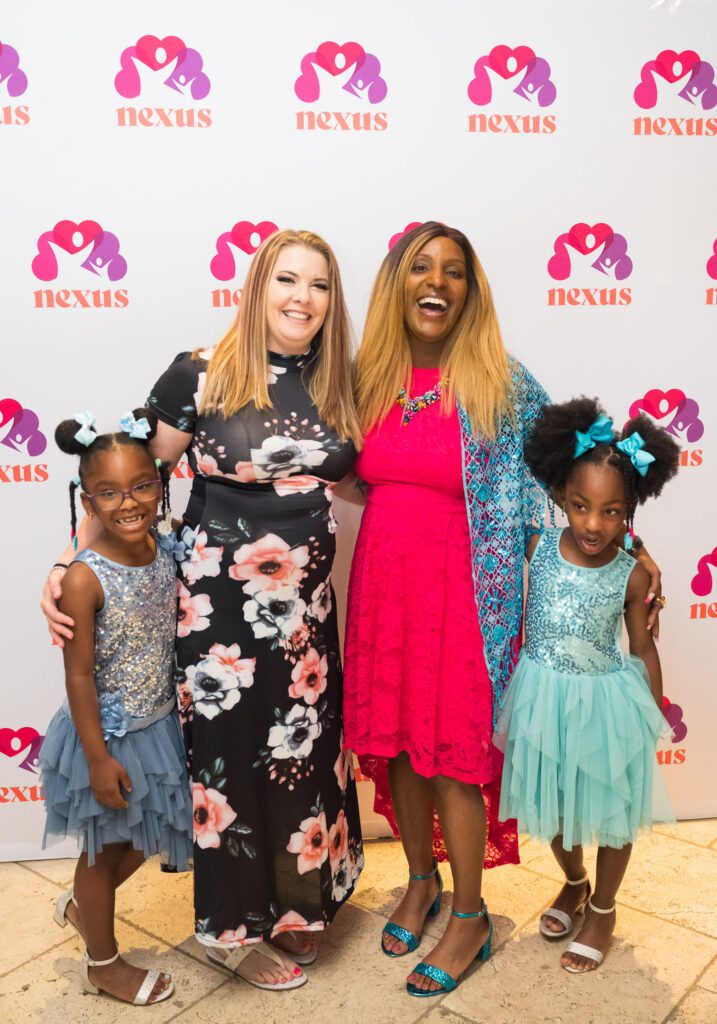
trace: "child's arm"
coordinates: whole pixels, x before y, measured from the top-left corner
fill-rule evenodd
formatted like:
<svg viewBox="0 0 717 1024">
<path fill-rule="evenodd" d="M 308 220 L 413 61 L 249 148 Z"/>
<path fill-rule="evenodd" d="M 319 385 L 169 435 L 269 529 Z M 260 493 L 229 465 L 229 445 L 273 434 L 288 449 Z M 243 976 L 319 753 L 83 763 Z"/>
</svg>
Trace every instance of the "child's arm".
<svg viewBox="0 0 717 1024">
<path fill-rule="evenodd" d="M 648 626 L 650 607 L 644 601 L 645 588 L 650 579 L 649 572 L 637 563 L 631 574 L 628 584 L 626 596 L 625 623 L 629 638 L 630 653 L 641 658 L 645 664 L 649 674 L 652 694 L 659 708 L 662 708 L 662 676 L 659 658 L 653 635 Z"/>
<path fill-rule="evenodd" d="M 131 791 L 131 782 L 123 766 L 110 756 L 102 734 L 99 706 L 94 679 L 94 615 L 103 603 L 102 589 L 94 573 L 81 563 L 76 563 L 65 574 L 61 604 L 62 611 L 71 616 L 75 623 L 74 637 L 65 644 L 64 653 L 67 695 L 72 715 L 90 770 L 90 782 L 94 796 L 103 805 L 114 808 L 125 808 L 129 805 L 121 794 L 120 783 L 127 791 Z"/>
</svg>

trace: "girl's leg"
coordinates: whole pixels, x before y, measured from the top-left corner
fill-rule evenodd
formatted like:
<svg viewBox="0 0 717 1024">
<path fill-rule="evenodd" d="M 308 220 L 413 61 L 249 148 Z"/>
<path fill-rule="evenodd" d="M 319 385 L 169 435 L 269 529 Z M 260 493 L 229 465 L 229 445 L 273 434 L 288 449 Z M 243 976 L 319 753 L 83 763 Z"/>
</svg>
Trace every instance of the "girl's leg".
<svg viewBox="0 0 717 1024">
<path fill-rule="evenodd" d="M 481 887 L 486 838 L 486 814 L 484 800 L 479 787 L 443 776 L 438 776 L 430 780 L 450 861 L 454 886 L 453 908 L 460 913 L 472 913 L 481 910 Z M 469 966 L 487 939 L 489 927 L 487 917 L 462 919 L 451 916 L 443 936 L 425 960 L 456 978 Z M 423 990 L 435 990 L 441 987 L 438 983 L 422 975 L 411 973 L 407 980 Z"/>
<path fill-rule="evenodd" d="M 590 899 L 594 906 L 602 910 L 606 910 L 614 905 L 619 887 L 624 876 L 632 850 L 632 844 L 628 844 L 619 849 L 599 847 L 597 859 L 596 888 Z M 603 955 L 607 953 L 616 922 L 616 913 L 602 914 L 593 912 L 589 905 L 586 909 L 585 923 L 575 940 L 600 951 Z M 564 953 L 561 959 L 561 964 L 583 971 L 594 970 L 598 965 L 596 961 L 575 953 Z"/>
<path fill-rule="evenodd" d="M 410 874 L 429 875 L 433 868 L 433 856 L 432 851 L 434 802 L 430 781 L 414 772 L 407 753 L 403 753 L 389 760 L 389 779 L 392 801 Z M 407 891 L 391 917 L 391 921 L 418 936 L 421 934 L 427 913 L 438 892 L 438 879 L 434 876 L 422 881 L 409 880 Z M 382 940 L 385 949 L 400 955 L 406 952 L 407 947 L 403 942 L 387 933 L 383 933 Z"/>
<path fill-rule="evenodd" d="M 118 864 L 114 876 L 114 886 L 115 890 L 137 871 L 144 861 L 144 853 L 135 849 L 131 844 L 127 844 L 125 852 Z M 78 906 L 70 901 L 65 911 L 66 918 L 80 933 L 84 938 L 85 932 Z"/>
<path fill-rule="evenodd" d="M 74 886 L 90 960 L 106 960 L 114 956 L 117 950 L 114 934 L 114 914 L 115 886 L 119 867 L 131 848 L 130 844 L 110 844 L 96 857 L 93 867 L 88 866 L 86 853 L 82 853 L 76 867 Z M 147 972 L 131 965 L 120 958 L 106 967 L 89 968 L 89 978 L 93 984 L 119 998 L 131 1002 L 142 984 Z M 150 997 L 150 1002 L 166 988 L 171 980 L 168 975 L 161 974 Z"/>
<path fill-rule="evenodd" d="M 551 845 L 552 851 L 566 878 L 571 881 L 578 881 L 586 876 L 582 846 L 575 846 L 570 851 L 563 849 L 563 837 L 559 835 L 553 839 Z M 566 913 L 572 918 L 575 914 L 577 909 L 584 900 L 586 895 L 588 884 L 587 879 L 583 885 L 564 885 L 556 899 L 552 902 L 551 906 Z M 547 929 L 558 934 L 565 932 L 564 926 L 556 919 L 548 915 L 543 915 L 541 921 Z"/>
</svg>

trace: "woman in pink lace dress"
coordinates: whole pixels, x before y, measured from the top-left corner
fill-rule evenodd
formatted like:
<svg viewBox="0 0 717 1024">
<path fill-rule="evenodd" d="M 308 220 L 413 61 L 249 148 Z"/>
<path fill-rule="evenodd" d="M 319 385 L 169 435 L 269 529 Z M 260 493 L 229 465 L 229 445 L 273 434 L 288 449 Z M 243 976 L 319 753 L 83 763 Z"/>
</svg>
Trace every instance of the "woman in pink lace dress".
<svg viewBox="0 0 717 1024">
<path fill-rule="evenodd" d="M 450 858 L 455 888 L 453 916 L 428 962 L 409 975 L 409 993 L 426 994 L 448 990 L 479 952 L 488 957 L 490 925 L 481 896 L 481 868 L 519 861 L 515 822 L 497 822 L 502 756 L 492 744 L 494 697 L 477 610 L 464 467 L 461 414 L 486 438 L 496 438 L 499 423 L 536 412 L 547 396 L 520 365 L 509 360 L 501 340 L 487 281 L 469 241 L 459 232 L 431 222 L 407 233 L 385 258 L 376 281 L 357 364 L 357 394 L 366 440 L 357 463 L 357 476 L 366 485 L 367 500 L 352 569 L 345 660 L 345 744 L 360 755 L 363 771 L 376 781 L 378 808 L 398 827 L 409 864 L 410 885 L 382 935 L 382 949 L 397 957 L 417 949 L 426 916 L 440 906 L 440 881 L 436 861 Z M 534 390 L 532 404 L 518 405 L 521 382 L 530 379 Z"/>
</svg>

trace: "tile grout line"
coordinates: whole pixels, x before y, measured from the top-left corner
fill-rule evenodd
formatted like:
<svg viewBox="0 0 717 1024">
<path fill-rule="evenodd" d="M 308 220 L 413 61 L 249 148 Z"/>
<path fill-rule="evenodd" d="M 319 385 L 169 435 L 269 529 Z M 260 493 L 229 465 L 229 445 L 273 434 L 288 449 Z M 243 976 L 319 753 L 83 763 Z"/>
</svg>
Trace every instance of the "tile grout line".
<svg viewBox="0 0 717 1024">
<path fill-rule="evenodd" d="M 187 1005 L 182 1007 L 176 1014 L 166 1019 L 166 1024 L 172 1021 L 178 1020 L 184 1014 L 190 1011 L 207 998 L 216 994 L 219 990 L 232 982 L 231 978 L 224 979 L 214 988 L 200 996 L 195 1000 Z"/>
<path fill-rule="evenodd" d="M 717 954 L 708 963 L 698 975 L 693 983 L 683 994 L 674 1006 L 670 1010 L 661 1023 L 662 1024 L 668 1024 L 674 1017 L 677 1012 L 689 996 L 695 989 L 700 988 L 699 981 L 706 973 L 717 961 Z M 711 991 L 706 989 L 702 989 L 702 991 Z"/>
<path fill-rule="evenodd" d="M 56 944 L 49 946 L 6 971 L 0 974 L 0 980 L 7 978 L 9 975 L 46 955 L 48 953 L 58 949 L 72 941 L 73 937 L 68 937 L 61 940 Z"/>
<path fill-rule="evenodd" d="M 658 919 L 674 926 L 682 928 L 700 936 L 715 939 L 717 936 L 686 924 L 677 922 L 661 913 L 654 911 L 648 911 L 638 906 L 622 897 L 618 894 L 618 900 L 621 905 L 635 912 L 658 918 Z M 560 880 L 556 880 L 541 872 L 531 868 L 526 865 L 521 864 L 519 867 L 538 877 L 542 878 L 560 885 Z M 679 910 L 671 913 L 680 913 Z"/>
</svg>

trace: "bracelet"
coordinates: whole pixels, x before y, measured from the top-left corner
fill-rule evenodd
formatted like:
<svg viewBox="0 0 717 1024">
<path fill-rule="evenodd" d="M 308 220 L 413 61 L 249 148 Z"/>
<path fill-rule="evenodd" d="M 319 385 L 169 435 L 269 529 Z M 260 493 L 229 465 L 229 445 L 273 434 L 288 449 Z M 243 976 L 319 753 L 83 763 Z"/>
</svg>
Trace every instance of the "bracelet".
<svg viewBox="0 0 717 1024">
<path fill-rule="evenodd" d="M 628 553 L 633 556 L 636 560 L 639 553 L 644 547 L 644 541 L 639 535 L 635 535 L 632 539 L 632 545 Z"/>
<path fill-rule="evenodd" d="M 51 572 L 56 569 L 62 569 L 66 570 L 69 568 L 69 564 L 60 562 L 55 562 L 50 571 Z"/>
</svg>

